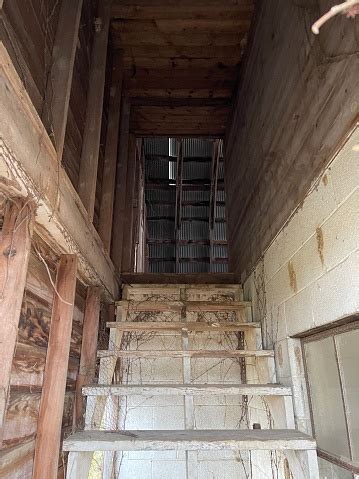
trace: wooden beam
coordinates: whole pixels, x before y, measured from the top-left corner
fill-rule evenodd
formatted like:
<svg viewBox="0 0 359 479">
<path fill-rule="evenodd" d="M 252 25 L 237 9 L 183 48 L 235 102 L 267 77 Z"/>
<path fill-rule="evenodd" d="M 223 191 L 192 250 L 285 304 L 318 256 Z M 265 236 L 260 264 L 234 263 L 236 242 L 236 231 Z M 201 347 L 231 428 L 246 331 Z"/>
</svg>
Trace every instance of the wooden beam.
<svg viewBox="0 0 359 479">
<path fill-rule="evenodd" d="M 231 100 L 230 98 L 193 98 L 189 97 L 185 98 L 157 97 L 148 97 L 132 97 L 131 102 L 134 107 L 138 106 L 157 107 L 167 107 L 171 108 L 184 107 L 225 107 L 230 106 Z"/>
<path fill-rule="evenodd" d="M 124 222 L 122 246 L 122 252 L 121 271 L 127 272 L 131 272 L 132 259 L 133 255 L 133 230 L 134 208 L 135 181 L 136 179 L 136 166 L 138 159 L 136 142 L 136 138 L 131 134 L 130 137 L 128 155 L 128 162 L 126 182 L 126 192 L 124 216 Z"/>
<path fill-rule="evenodd" d="M 209 230 L 210 240 L 210 271 L 213 261 L 214 263 L 214 256 L 213 252 L 214 240 L 215 234 L 214 233 L 216 214 L 218 183 L 219 160 L 220 154 L 220 140 L 215 140 L 213 143 L 213 148 L 211 170 L 211 189 L 210 196 L 209 219 L 209 224 L 210 232 Z"/>
<path fill-rule="evenodd" d="M 80 428 L 83 424 L 83 414 L 84 410 L 83 405 L 82 387 L 87 384 L 91 384 L 95 376 L 96 362 L 96 355 L 98 343 L 98 336 L 100 313 L 100 289 L 95 287 L 89 287 L 87 290 L 87 294 L 84 314 L 82 340 L 80 364 L 76 387 L 76 426 Z"/>
<path fill-rule="evenodd" d="M 119 144 L 118 161 L 116 175 L 115 201 L 113 219 L 113 229 L 111 247 L 111 257 L 115 265 L 120 272 L 121 268 L 122 256 L 122 248 L 124 221 L 125 202 L 126 192 L 126 184 L 129 142 L 129 129 L 131 105 L 130 101 L 126 96 L 123 100 L 123 106 L 121 110 L 120 135 Z"/>
<path fill-rule="evenodd" d="M 181 331 L 183 330 L 200 332 L 209 331 L 222 333 L 226 332 L 253 331 L 260 327 L 260 323 L 250 322 L 252 323 L 237 323 L 233 322 L 215 323 L 209 323 L 202 321 L 188 322 L 166 321 L 168 322 L 136 321 L 133 322 L 129 321 L 122 322 L 108 322 L 106 326 L 118 330 L 130 332 L 131 331 L 152 331 L 150 332 L 159 331 Z"/>
<path fill-rule="evenodd" d="M 99 233 L 104 245 L 106 251 L 110 252 L 112 231 L 114 202 L 116 179 L 116 171 L 119 135 L 119 130 L 121 110 L 121 98 L 123 73 L 122 52 L 114 53 L 111 82 L 110 99 L 106 140 L 103 174 L 99 223 Z"/>
<path fill-rule="evenodd" d="M 91 58 L 91 66 L 89 80 L 89 89 L 88 93 L 86 119 L 81 156 L 78 190 L 83 203 L 91 221 L 93 220 L 95 201 L 99 151 L 102 119 L 107 53 L 110 18 L 110 0 L 100 0 L 98 8 L 97 20 Z"/>
<path fill-rule="evenodd" d="M 57 476 L 58 463 L 61 434 L 61 430 L 69 355 L 71 338 L 73 313 L 76 287 L 77 255 L 62 255 L 57 269 L 56 288 L 53 304 L 44 379 L 41 398 L 37 431 L 33 475 L 34 479 L 52 478 Z"/>
<path fill-rule="evenodd" d="M 111 357 L 127 359 L 147 359 L 170 358 L 175 358 L 182 359 L 183 357 L 204 358 L 219 358 L 223 359 L 246 358 L 252 357 L 259 358 L 274 358 L 274 354 L 273 350 L 190 350 L 186 351 L 180 350 L 118 350 L 114 351 L 104 350 L 98 350 L 98 358 L 111 358 Z"/>
<path fill-rule="evenodd" d="M 34 209 L 32 204 L 23 200 L 7 202 L 2 230 L 0 234 L 0 278 L 1 290 L 0 313 L 0 343 L 1 357 L 0 380 L 0 445 L 2 440 L 4 422 L 9 389 L 11 368 L 16 346 L 19 318 L 25 285 L 34 221 Z"/>
<path fill-rule="evenodd" d="M 79 26 L 81 15 L 83 0 L 62 0 L 54 45 L 52 53 L 52 62 L 51 71 L 48 79 L 46 91 L 46 102 L 43 119 L 48 131 L 53 137 L 59 161 L 61 161 L 63 152 L 68 113 L 72 81 L 77 42 L 78 42 Z"/>
<path fill-rule="evenodd" d="M 237 395 L 264 396 L 292 396 L 292 391 L 290 387 L 274 384 L 199 384 L 186 383 L 182 384 L 158 384 L 124 385 L 120 384 L 108 386 L 104 385 L 91 386 L 83 388 L 83 394 L 89 396 L 106 396 L 111 394 L 121 396 L 140 395 L 145 397 L 160 396 L 177 396 L 194 395 L 198 396 Z"/>
<path fill-rule="evenodd" d="M 175 232 L 176 244 L 175 248 L 176 256 L 176 272 L 179 273 L 180 256 L 179 249 L 179 242 L 181 225 L 182 213 L 182 194 L 183 172 L 183 142 L 181 138 L 177 142 L 177 151 L 176 184 L 176 196 L 175 219 Z"/>
<path fill-rule="evenodd" d="M 126 431 L 120 432 L 98 431 L 89 431 L 79 432 L 69 437 L 64 443 L 64 451 L 78 451 L 127 450 L 131 451 L 138 450 L 247 450 L 284 450 L 288 449 L 299 450 L 316 450 L 316 441 L 308 435 L 295 430 L 263 429 L 261 430 L 207 430 L 159 431 Z"/>
<path fill-rule="evenodd" d="M 114 268 L 108 256 L 104 253 L 101 240 L 93 225 L 88 220 L 87 215 L 75 190 L 63 168 L 59 168 L 56 151 L 20 79 L 3 43 L 0 42 L 0 163 L 0 189 L 6 194 L 22 196 L 26 198 L 33 195 L 38 203 L 35 228 L 36 233 L 59 254 L 77 252 L 79 260 L 79 276 L 85 284 L 102 285 L 109 300 L 116 299 L 118 294 L 118 284 L 114 275 Z"/>
</svg>

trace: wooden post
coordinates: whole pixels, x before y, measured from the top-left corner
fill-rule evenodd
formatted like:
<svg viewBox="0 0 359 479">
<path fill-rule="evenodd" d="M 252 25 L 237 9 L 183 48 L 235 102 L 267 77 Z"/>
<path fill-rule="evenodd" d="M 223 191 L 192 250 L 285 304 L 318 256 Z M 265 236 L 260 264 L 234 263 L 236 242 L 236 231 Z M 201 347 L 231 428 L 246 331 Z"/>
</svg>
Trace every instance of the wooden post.
<svg viewBox="0 0 359 479">
<path fill-rule="evenodd" d="M 44 378 L 39 414 L 33 473 L 33 479 L 53 478 L 57 477 L 58 462 L 60 445 L 62 416 L 63 412 L 71 337 L 76 284 L 77 259 L 76 255 L 62 255 L 57 270 L 56 289 L 52 309 L 49 339 Z"/>
<path fill-rule="evenodd" d="M 25 285 L 34 221 L 34 208 L 30 203 L 20 200 L 8 202 L 6 207 L 3 226 L 0 236 L 0 344 L 1 357 L 0 378 L 0 445 L 2 440 L 5 414 L 9 388 L 12 362 L 16 346 L 19 318 Z"/>
<path fill-rule="evenodd" d="M 70 98 L 73 73 L 79 29 L 83 0 L 62 0 L 54 45 L 52 55 L 52 66 L 46 89 L 46 102 L 43 120 L 49 132 L 53 133 L 55 146 L 59 161 L 62 159 Z"/>
<path fill-rule="evenodd" d="M 77 378 L 76 389 L 76 426 L 78 427 L 82 426 L 83 420 L 83 404 L 82 387 L 87 384 L 91 384 L 91 383 L 95 376 L 96 358 L 98 339 L 99 322 L 100 316 L 100 288 L 94 287 L 88 287 L 83 324 L 83 329 L 81 353 L 79 373 Z"/>
<path fill-rule="evenodd" d="M 136 139 L 133 134 L 130 137 L 128 155 L 128 163 L 126 183 L 126 187 L 125 210 L 123 211 L 124 219 L 123 239 L 122 246 L 122 253 L 121 272 L 130 272 L 132 263 L 133 251 L 132 244 L 133 246 L 133 230 L 134 208 L 135 183 L 136 179 L 137 150 Z"/>
<path fill-rule="evenodd" d="M 124 225 L 124 218 L 126 190 L 127 167 L 128 161 L 129 135 L 129 129 L 130 113 L 131 107 L 129 98 L 124 97 L 121 112 L 119 147 L 117 170 L 117 176 L 115 194 L 115 200 L 113 220 L 113 228 L 111 246 L 111 257 L 116 267 L 121 271 L 123 233 Z"/>
<path fill-rule="evenodd" d="M 98 10 L 98 15 L 91 59 L 91 66 L 87 104 L 86 120 L 84 132 L 80 166 L 78 192 L 87 211 L 90 221 L 93 220 L 95 201 L 98 164 L 102 118 L 105 81 L 108 38 L 111 11 L 110 6 L 110 0 L 100 0 Z"/>
<path fill-rule="evenodd" d="M 110 99 L 106 140 L 103 174 L 99 223 L 99 234 L 103 242 L 106 251 L 110 252 L 112 229 L 114 201 L 116 178 L 116 172 L 119 132 L 121 96 L 123 74 L 122 53 L 118 53 L 114 55 L 111 83 Z"/>
</svg>

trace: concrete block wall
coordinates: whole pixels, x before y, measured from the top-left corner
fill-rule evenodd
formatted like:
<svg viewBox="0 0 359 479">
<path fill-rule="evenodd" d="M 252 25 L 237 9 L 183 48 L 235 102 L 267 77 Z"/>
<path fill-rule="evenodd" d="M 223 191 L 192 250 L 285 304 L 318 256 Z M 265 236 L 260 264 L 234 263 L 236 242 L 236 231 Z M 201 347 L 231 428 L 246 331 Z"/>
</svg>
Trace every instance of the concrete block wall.
<svg viewBox="0 0 359 479">
<path fill-rule="evenodd" d="M 311 427 L 302 357 L 300 340 L 292 337 L 359 313 L 359 126 L 352 133 L 341 150 L 317 180 L 303 202 L 293 214 L 265 253 L 250 276 L 244 283 L 244 296 L 246 300 L 252 300 L 254 320 L 262 321 L 265 347 L 275 347 L 278 381 L 293 386 L 297 424 L 300 429 L 310 433 Z M 322 477 L 328 479 L 345 478 L 345 471 L 338 471 L 321 460 Z"/>
</svg>

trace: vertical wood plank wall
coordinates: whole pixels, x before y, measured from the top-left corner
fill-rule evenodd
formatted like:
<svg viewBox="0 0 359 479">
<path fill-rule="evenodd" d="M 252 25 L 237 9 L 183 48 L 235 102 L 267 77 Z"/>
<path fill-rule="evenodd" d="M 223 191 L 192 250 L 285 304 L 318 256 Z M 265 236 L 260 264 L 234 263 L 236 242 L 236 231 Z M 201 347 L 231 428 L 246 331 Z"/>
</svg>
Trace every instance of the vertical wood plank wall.
<svg viewBox="0 0 359 479">
<path fill-rule="evenodd" d="M 38 254 L 45 259 L 54 280 L 55 268 L 55 258 L 51 251 L 35 237 L 30 257 L 25 288 L 19 320 L 16 349 L 12 365 L 10 384 L 10 396 L 6 411 L 3 442 L 0 446 L 0 478 L 5 479 L 19 479 L 30 478 L 32 474 L 35 440 L 43 380 L 50 326 L 53 297 L 53 289 L 46 268 Z M 74 310 L 64 409 L 62 421 L 62 435 L 70 432 L 73 422 L 75 395 L 75 388 L 79 365 L 82 336 L 82 328 L 85 299 L 85 289 L 78 283 Z M 63 457 L 59 456 L 59 477 L 63 472 Z"/>
</svg>

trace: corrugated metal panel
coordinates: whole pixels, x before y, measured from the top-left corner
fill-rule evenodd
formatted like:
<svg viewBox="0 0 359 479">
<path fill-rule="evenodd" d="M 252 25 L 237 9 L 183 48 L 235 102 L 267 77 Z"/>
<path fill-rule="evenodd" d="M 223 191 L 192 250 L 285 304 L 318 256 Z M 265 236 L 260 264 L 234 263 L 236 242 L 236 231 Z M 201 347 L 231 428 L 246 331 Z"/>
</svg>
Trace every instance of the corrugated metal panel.
<svg viewBox="0 0 359 479">
<path fill-rule="evenodd" d="M 224 164 L 221 160 L 221 162 L 219 162 L 218 167 L 218 178 L 220 179 L 224 179 Z"/>
<path fill-rule="evenodd" d="M 209 201 L 210 197 L 210 191 L 193 191 L 185 190 L 187 191 L 183 191 L 182 196 L 183 201 L 186 202 L 196 202 Z"/>
<path fill-rule="evenodd" d="M 160 216 L 161 217 L 165 216 L 170 217 L 170 216 L 174 218 L 175 216 L 175 205 L 168 205 L 158 204 L 152 205 L 154 204 L 148 204 L 147 209 L 147 216 L 150 217 L 156 217 Z"/>
<path fill-rule="evenodd" d="M 211 179 L 211 162 L 202 162 L 189 161 L 184 163 L 183 168 L 183 180 L 194 179 Z"/>
<path fill-rule="evenodd" d="M 169 139 L 167 138 L 144 138 L 143 145 L 143 150 L 145 155 L 169 155 Z"/>
<path fill-rule="evenodd" d="M 179 250 L 179 254 L 181 258 L 202 258 L 209 257 L 209 254 L 210 250 L 209 246 L 189 244 L 190 245 L 180 245 Z"/>
<path fill-rule="evenodd" d="M 174 202 L 175 204 L 176 196 L 176 191 L 174 186 L 173 190 L 152 189 L 146 189 L 145 194 L 146 198 L 146 202 L 150 203 L 154 201 L 167 203 L 165 202 Z"/>
<path fill-rule="evenodd" d="M 212 250 L 213 254 L 212 255 L 213 258 L 228 258 L 228 249 L 226 245 L 213 245 Z"/>
<path fill-rule="evenodd" d="M 175 239 L 175 233 L 174 222 L 169 221 L 165 221 L 147 221 L 148 229 L 148 237 L 151 239 Z"/>
<path fill-rule="evenodd" d="M 216 212 L 215 214 L 216 218 L 221 219 L 225 219 L 226 217 L 226 209 L 224 205 L 218 205 L 217 203 L 216 208 Z"/>
<path fill-rule="evenodd" d="M 190 222 L 182 222 L 180 230 L 180 239 L 187 240 L 209 240 L 209 228 L 208 223 L 204 222 L 196 221 L 192 221 Z"/>
<path fill-rule="evenodd" d="M 201 262 L 189 262 L 185 263 L 185 262 L 179 264 L 179 272 L 182 273 L 192 273 L 209 272 L 210 267 L 209 263 Z"/>
<path fill-rule="evenodd" d="M 174 262 L 167 261 L 159 262 L 152 262 L 150 261 L 149 265 L 149 269 L 151 273 L 175 273 L 175 266 L 176 266 Z"/>
<path fill-rule="evenodd" d="M 162 160 L 158 160 L 152 159 L 149 161 L 145 161 L 145 175 L 146 179 L 169 179 L 170 177 L 169 164 L 173 162 Z"/>
<path fill-rule="evenodd" d="M 183 206 L 182 209 L 182 215 L 183 217 L 196 218 L 209 218 L 209 207 L 205 206 Z"/>
<path fill-rule="evenodd" d="M 219 223 L 215 223 L 214 230 L 214 240 L 217 241 L 226 241 L 227 239 L 227 226 L 226 222 L 221 222 Z"/>
<path fill-rule="evenodd" d="M 183 140 L 183 157 L 211 157 L 213 149 L 213 141 L 204 139 L 189 138 Z"/>
<path fill-rule="evenodd" d="M 217 195 L 217 201 L 225 202 L 225 191 L 223 190 L 218 190 Z"/>
<path fill-rule="evenodd" d="M 175 249 L 175 245 L 173 244 L 149 244 L 149 254 L 150 258 L 175 258 L 176 254 Z"/>
<path fill-rule="evenodd" d="M 212 263 L 210 269 L 211 272 L 216 273 L 224 273 L 228 272 L 228 263 Z"/>
</svg>

